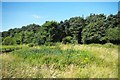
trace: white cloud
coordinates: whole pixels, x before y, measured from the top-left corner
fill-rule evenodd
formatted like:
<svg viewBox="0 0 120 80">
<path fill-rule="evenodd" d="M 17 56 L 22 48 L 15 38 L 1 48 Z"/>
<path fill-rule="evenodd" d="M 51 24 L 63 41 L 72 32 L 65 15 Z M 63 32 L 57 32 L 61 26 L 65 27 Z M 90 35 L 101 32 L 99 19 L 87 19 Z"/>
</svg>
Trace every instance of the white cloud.
<svg viewBox="0 0 120 80">
<path fill-rule="evenodd" d="M 38 15 L 32 15 L 32 17 L 37 19 L 42 18 Z"/>
</svg>

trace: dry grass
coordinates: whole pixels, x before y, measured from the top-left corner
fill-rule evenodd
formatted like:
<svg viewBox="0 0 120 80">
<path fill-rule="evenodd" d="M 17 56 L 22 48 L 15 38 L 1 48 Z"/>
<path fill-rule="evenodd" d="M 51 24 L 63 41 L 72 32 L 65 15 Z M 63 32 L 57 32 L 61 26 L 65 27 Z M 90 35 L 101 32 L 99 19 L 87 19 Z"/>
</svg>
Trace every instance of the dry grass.
<svg viewBox="0 0 120 80">
<path fill-rule="evenodd" d="M 72 49 L 75 50 L 85 50 L 91 52 L 91 54 L 97 59 L 91 63 L 85 64 L 87 65 L 81 66 L 72 64 L 67 66 L 65 69 L 61 70 L 55 67 L 55 64 L 53 64 L 49 66 L 45 64 L 46 65 L 39 65 L 41 66 L 35 65 L 31 65 L 33 64 L 28 63 L 22 58 L 20 58 L 10 54 L 1 54 L 0 56 L 0 60 L 2 60 L 1 65 L 2 63 L 2 70 L 1 68 L 2 77 L 7 77 L 7 78 L 11 77 L 20 78 L 37 78 L 35 77 L 44 78 L 117 78 L 118 72 L 118 49 L 116 48 L 108 48 L 95 46 L 85 45 L 72 45 L 70 44 L 66 45 L 60 44 L 59 47 L 62 50 Z M 54 48 L 57 46 L 53 46 L 50 48 Z M 38 49 L 43 47 L 36 47 Z M 13 63 L 16 62 L 18 63 Z"/>
</svg>

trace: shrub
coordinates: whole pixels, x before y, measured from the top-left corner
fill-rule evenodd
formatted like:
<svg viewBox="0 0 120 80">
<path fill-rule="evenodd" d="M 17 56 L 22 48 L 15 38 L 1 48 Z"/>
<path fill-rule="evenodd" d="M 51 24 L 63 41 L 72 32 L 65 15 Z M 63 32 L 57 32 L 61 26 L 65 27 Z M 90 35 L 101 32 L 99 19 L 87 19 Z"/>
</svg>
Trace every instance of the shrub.
<svg viewBox="0 0 120 80">
<path fill-rule="evenodd" d="M 0 49 L 2 52 L 11 52 L 15 50 L 18 50 L 22 48 L 21 46 L 2 46 Z"/>
<path fill-rule="evenodd" d="M 72 37 L 70 36 L 66 36 L 68 37 L 63 38 L 62 43 L 67 44 L 68 43 L 72 43 Z"/>
<path fill-rule="evenodd" d="M 38 45 L 42 45 L 46 42 L 45 41 L 44 39 L 40 39 L 37 41 Z"/>
<path fill-rule="evenodd" d="M 115 46 L 115 45 L 111 43 L 108 43 L 104 44 L 105 47 L 110 48 L 114 48 Z"/>
<path fill-rule="evenodd" d="M 19 46 L 21 43 L 21 41 L 20 40 L 16 40 L 16 42 Z"/>
<path fill-rule="evenodd" d="M 3 45 L 12 45 L 16 44 L 15 39 L 8 36 L 9 37 L 6 37 L 3 41 Z"/>
<path fill-rule="evenodd" d="M 55 43 L 51 42 L 45 42 L 45 45 L 48 46 L 55 46 Z"/>
<path fill-rule="evenodd" d="M 119 36 L 120 31 L 119 33 L 120 29 L 116 28 L 109 28 L 106 33 L 105 39 L 106 38 L 108 42 L 118 44 L 120 44 L 120 34 Z"/>
<path fill-rule="evenodd" d="M 31 43 L 27 46 L 32 47 L 35 45 L 32 43 Z"/>
</svg>

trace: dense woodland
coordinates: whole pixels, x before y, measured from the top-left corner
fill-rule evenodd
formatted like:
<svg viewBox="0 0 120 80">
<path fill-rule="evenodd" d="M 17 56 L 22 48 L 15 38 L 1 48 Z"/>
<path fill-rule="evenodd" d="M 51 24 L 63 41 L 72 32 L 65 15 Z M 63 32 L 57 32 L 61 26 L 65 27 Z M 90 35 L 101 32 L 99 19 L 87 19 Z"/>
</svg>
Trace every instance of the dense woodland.
<svg viewBox="0 0 120 80">
<path fill-rule="evenodd" d="M 107 16 L 103 14 L 91 14 L 84 19 L 83 17 L 73 17 L 68 20 L 63 21 L 59 22 L 53 21 L 47 21 L 42 25 L 41 26 L 36 24 L 31 24 L 26 26 L 22 26 L 22 28 L 18 28 L 10 29 L 7 31 L 3 31 L 2 34 L 2 44 L 5 45 L 10 45 L 19 44 L 17 45 L 24 44 L 29 44 L 42 45 L 46 44 L 49 45 L 53 44 L 57 42 L 61 42 L 65 44 L 69 43 L 78 44 L 83 44 L 98 43 L 103 44 L 108 43 L 119 44 L 120 42 L 120 35 L 118 35 L 120 30 L 120 12 L 119 12 L 115 15 L 109 14 L 111 15 Z"/>
</svg>

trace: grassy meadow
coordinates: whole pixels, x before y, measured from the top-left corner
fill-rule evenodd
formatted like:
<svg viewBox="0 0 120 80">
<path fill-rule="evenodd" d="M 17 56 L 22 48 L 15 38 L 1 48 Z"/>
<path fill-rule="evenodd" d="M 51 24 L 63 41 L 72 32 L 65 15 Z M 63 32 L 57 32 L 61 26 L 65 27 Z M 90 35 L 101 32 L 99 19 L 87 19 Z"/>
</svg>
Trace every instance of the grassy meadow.
<svg viewBox="0 0 120 80">
<path fill-rule="evenodd" d="M 17 46 L 2 46 L 2 52 L 0 55 L 0 65 L 2 65 L 0 69 L 3 78 L 118 78 L 118 47 L 117 45 L 103 44 L 105 45 L 97 44 L 82 45 L 78 44 L 65 44 L 57 43 L 56 45 L 52 46 L 44 46 L 46 45 L 41 46 L 37 46 L 29 47 L 26 45 L 21 45 L 21 46 L 16 48 L 15 47 Z M 9 49 L 14 47 L 15 49 L 11 51 L 10 51 L 11 49 Z M 5 51 L 6 49 L 11 52 L 6 52 Z"/>
</svg>

